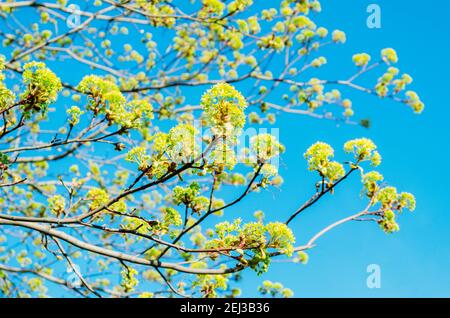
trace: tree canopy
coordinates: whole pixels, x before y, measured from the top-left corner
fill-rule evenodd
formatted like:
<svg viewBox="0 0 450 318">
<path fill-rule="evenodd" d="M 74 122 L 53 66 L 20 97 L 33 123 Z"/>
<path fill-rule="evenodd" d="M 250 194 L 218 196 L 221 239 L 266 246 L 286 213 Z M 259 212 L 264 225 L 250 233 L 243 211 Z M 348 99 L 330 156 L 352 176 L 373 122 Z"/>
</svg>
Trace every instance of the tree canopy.
<svg viewBox="0 0 450 318">
<path fill-rule="evenodd" d="M 312 140 L 304 155 L 308 170 L 318 178 L 308 191 L 291 200 L 300 206 L 286 219 L 267 221 L 263 211 L 242 211 L 246 218 L 231 217 L 226 210 L 273 187 L 282 187 L 283 179 L 279 171 L 279 158 L 289 145 L 282 145 L 277 136 L 259 127 L 276 125 L 276 117 L 289 113 L 352 125 L 370 126 L 352 105 L 351 93 L 372 94 L 374 99 L 393 100 L 410 112 L 421 113 L 424 106 L 417 93 L 409 89 L 413 77 L 395 67 L 399 57 L 393 48 L 383 48 L 375 56 L 362 52 L 352 56 L 355 67 L 340 79 L 324 79 L 320 70 L 328 63 L 322 48 L 345 44 L 347 35 L 341 30 L 330 30 L 313 22 L 322 9 L 318 0 L 287 0 L 267 2 L 262 9 L 250 0 L 200 0 L 182 1 L 102 0 L 79 2 L 75 5 L 63 0 L 51 2 L 33 0 L 0 2 L 0 115 L 0 290 L 2 295 L 13 297 L 69 295 L 87 297 L 236 297 L 240 295 L 239 282 L 245 271 L 264 275 L 275 257 L 304 264 L 318 239 L 341 224 L 354 221 L 373 222 L 387 233 L 399 231 L 397 216 L 404 210 L 415 210 L 415 196 L 387 184 L 377 170 L 382 160 L 374 141 L 363 137 L 333 146 L 323 141 Z M 367 206 L 324 228 L 306 242 L 297 242 L 292 224 L 307 209 L 345 185 L 350 176 L 360 179 Z M 279 283 L 267 281 L 258 289 L 263 295 L 290 297 L 293 291 Z M 336 160 L 333 147 L 343 147 L 348 156 Z"/>
</svg>

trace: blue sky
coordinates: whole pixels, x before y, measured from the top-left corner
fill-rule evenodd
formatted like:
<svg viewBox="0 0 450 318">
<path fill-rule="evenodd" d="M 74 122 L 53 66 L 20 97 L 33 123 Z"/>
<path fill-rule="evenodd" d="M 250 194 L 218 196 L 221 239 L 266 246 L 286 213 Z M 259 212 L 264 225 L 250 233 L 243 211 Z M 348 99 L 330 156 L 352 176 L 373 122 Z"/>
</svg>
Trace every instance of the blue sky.
<svg viewBox="0 0 450 318">
<path fill-rule="evenodd" d="M 372 127 L 368 129 L 322 121 L 285 114 L 277 123 L 280 129 L 280 139 L 288 146 L 283 158 L 286 168 L 283 174 L 285 181 L 281 192 L 274 192 L 256 202 L 268 213 L 287 215 L 287 211 L 293 211 L 309 196 L 314 178 L 306 172 L 306 165 L 302 157 L 304 150 L 314 141 L 323 140 L 338 148 L 348 139 L 364 136 L 375 140 L 384 159 L 379 169 L 385 176 L 386 181 L 402 190 L 414 193 L 417 199 L 417 210 L 412 213 L 406 213 L 399 218 L 401 231 L 392 235 L 385 235 L 375 224 L 358 222 L 337 228 L 318 241 L 318 246 L 309 252 L 310 258 L 308 265 L 274 263 L 266 276 L 259 277 L 248 272 L 245 276 L 244 291 L 246 295 L 255 293 L 254 288 L 263 279 L 277 280 L 293 289 L 296 297 L 450 297 L 450 236 L 448 232 L 450 221 L 446 180 L 450 177 L 447 167 L 449 154 L 448 101 L 450 34 L 448 19 L 450 4 L 446 1 L 434 1 L 425 7 L 423 1 L 383 1 L 342 0 L 338 1 L 322 1 L 323 12 L 314 20 L 330 29 L 339 28 L 347 33 L 347 42 L 344 46 L 334 47 L 327 56 L 328 64 L 325 68 L 330 77 L 346 77 L 352 68 L 351 55 L 365 51 L 375 57 L 383 47 L 395 47 L 400 59 L 398 65 L 401 71 L 408 72 L 415 80 L 411 88 L 419 92 L 427 107 L 421 115 L 415 115 L 402 105 L 357 93 L 351 95 L 358 116 L 371 118 Z M 318 230 L 329 223 L 351 214 L 363 206 L 356 177 L 350 183 L 306 212 L 293 223 L 298 242 L 304 242 Z M 366 27 L 366 8 L 371 2 L 381 6 L 382 29 L 370 29 Z M 378 264 L 381 268 L 381 289 L 366 288 L 366 269 L 369 264 Z M 254 208 L 256 203 L 245 202 Z"/>
<path fill-rule="evenodd" d="M 318 246 L 309 252 L 309 263 L 305 265 L 273 262 L 268 273 L 260 277 L 248 269 L 244 272 L 241 286 L 244 296 L 257 296 L 257 287 L 264 280 L 279 281 L 294 291 L 297 297 L 450 297 L 450 236 L 448 232 L 450 217 L 447 199 L 449 172 L 447 164 L 450 153 L 448 146 L 449 137 L 448 118 L 450 114 L 447 95 L 450 67 L 447 59 L 450 55 L 450 27 L 448 21 L 450 3 L 442 0 L 425 5 L 420 0 L 348 0 L 322 2 L 323 12 L 313 19 L 318 24 L 331 29 L 343 29 L 347 34 L 347 44 L 324 49 L 323 53 L 329 60 L 322 73 L 329 79 L 342 79 L 352 75 L 355 69 L 350 57 L 355 53 L 366 52 L 376 57 L 382 48 L 393 47 L 398 51 L 400 70 L 413 76 L 414 82 L 411 88 L 419 93 L 426 106 L 425 112 L 416 116 L 407 106 L 348 90 L 348 97 L 352 99 L 357 118 L 370 118 L 373 126 L 369 129 L 296 115 L 281 114 L 274 127 L 279 128 L 280 139 L 287 149 L 283 155 L 281 173 L 285 182 L 281 189 L 250 195 L 237 206 L 226 211 L 230 219 L 262 208 L 269 219 L 284 220 L 312 194 L 316 176 L 307 171 L 303 153 L 313 143 L 319 140 L 331 144 L 337 151 L 337 159 L 347 160 L 341 150 L 344 142 L 352 138 L 369 137 L 375 141 L 384 160 L 379 169 L 387 181 L 402 191 L 412 192 L 417 198 L 417 209 L 412 213 L 406 212 L 399 217 L 400 232 L 388 236 L 373 223 L 355 222 L 335 229 L 317 242 Z M 366 202 L 361 199 L 359 178 L 355 175 L 333 195 L 326 197 L 295 220 L 292 224 L 299 245 L 306 243 L 309 238 L 326 225 L 359 211 Z M 366 26 L 367 6 L 376 2 L 381 8 L 382 29 L 370 29 Z M 366 288 L 367 267 L 370 263 L 381 266 L 381 289 Z M 83 74 L 82 70 L 73 67 L 58 70 L 59 75 L 70 72 L 76 82 Z M 268 1 L 255 0 L 257 8 L 266 8 Z M 57 120 L 64 121 L 66 117 L 62 116 Z"/>
</svg>

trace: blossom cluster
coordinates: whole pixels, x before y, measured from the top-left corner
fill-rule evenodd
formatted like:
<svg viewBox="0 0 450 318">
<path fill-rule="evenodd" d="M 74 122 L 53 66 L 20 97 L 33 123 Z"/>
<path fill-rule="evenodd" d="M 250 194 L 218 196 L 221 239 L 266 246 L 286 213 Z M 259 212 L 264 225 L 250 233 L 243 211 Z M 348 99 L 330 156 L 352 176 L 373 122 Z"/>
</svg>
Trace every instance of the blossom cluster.
<svg viewBox="0 0 450 318">
<path fill-rule="evenodd" d="M 232 132 L 243 128 L 245 123 L 245 116 L 244 111 L 247 106 L 247 102 L 240 92 L 236 90 L 233 86 L 227 83 L 220 83 L 215 85 L 210 89 L 204 93 L 201 99 L 201 105 L 204 112 L 205 118 L 207 125 L 211 126 L 216 133 L 220 135 L 228 135 Z"/>
<path fill-rule="evenodd" d="M 33 113 L 46 111 L 49 104 L 56 101 L 58 92 L 62 89 L 61 80 L 49 69 L 41 62 L 32 62 L 24 64 L 24 70 L 22 77 L 23 82 L 27 89 L 21 94 L 22 104 L 25 114 L 29 116 Z"/>
<path fill-rule="evenodd" d="M 90 75 L 83 78 L 77 87 L 79 91 L 88 95 L 89 99 L 88 109 L 93 111 L 96 114 L 105 114 L 109 123 L 118 125 L 125 129 L 136 128 L 140 127 L 144 125 L 148 125 L 150 120 L 153 119 L 153 107 L 147 100 L 133 100 L 128 103 L 117 85 L 112 80 L 95 75 Z"/>
<path fill-rule="evenodd" d="M 334 150 L 329 144 L 322 142 L 317 142 L 307 149 L 304 156 L 308 163 L 308 169 L 311 171 L 315 171 L 319 172 L 320 176 L 327 179 L 330 184 L 342 177 L 345 173 L 344 167 L 339 163 L 330 159 L 334 157 Z"/>
<path fill-rule="evenodd" d="M 7 88 L 4 82 L 5 77 L 3 73 L 3 71 L 5 67 L 5 59 L 3 55 L 0 55 L 0 111 L 2 111 L 7 108 L 13 104 L 15 99 L 15 95 L 12 91 Z"/>
<path fill-rule="evenodd" d="M 295 243 L 295 238 L 291 229 L 286 224 L 279 222 L 271 222 L 264 224 L 261 222 L 250 222 L 243 224 L 240 218 L 231 223 L 227 221 L 219 223 L 215 227 L 215 233 L 211 235 L 211 239 L 205 243 L 208 248 L 234 248 L 241 262 L 253 269 L 258 273 L 266 272 L 270 263 L 270 259 L 268 249 L 276 249 L 288 255 L 292 255 L 293 251 L 293 243 Z M 245 259 L 244 248 L 252 251 L 251 257 Z M 210 256 L 214 259 L 217 255 L 213 253 Z"/>
</svg>

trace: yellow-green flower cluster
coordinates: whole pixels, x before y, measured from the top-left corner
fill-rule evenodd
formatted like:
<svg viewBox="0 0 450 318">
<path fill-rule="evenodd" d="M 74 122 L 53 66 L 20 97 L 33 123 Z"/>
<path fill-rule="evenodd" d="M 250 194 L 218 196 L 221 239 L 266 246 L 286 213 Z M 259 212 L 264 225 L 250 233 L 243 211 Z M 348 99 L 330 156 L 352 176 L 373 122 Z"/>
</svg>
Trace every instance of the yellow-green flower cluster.
<svg viewBox="0 0 450 318">
<path fill-rule="evenodd" d="M 408 192 L 402 192 L 398 198 L 398 207 L 401 209 L 405 208 L 411 211 L 414 211 L 416 207 L 416 201 L 414 195 Z"/>
<path fill-rule="evenodd" d="M 197 156 L 199 149 L 195 139 L 197 134 L 195 127 L 189 124 L 180 124 L 170 129 L 169 133 L 160 132 L 153 135 L 150 139 L 152 143 L 151 148 L 151 154 L 147 154 L 147 149 L 143 146 L 134 147 L 127 153 L 126 160 L 137 163 L 138 169 L 142 171 L 146 170 L 147 176 L 151 178 L 156 177 L 160 177 L 169 171 L 173 171 L 181 163 L 190 162 L 193 158 Z"/>
<path fill-rule="evenodd" d="M 15 97 L 14 93 L 7 88 L 3 82 L 5 77 L 3 73 L 4 67 L 5 67 L 4 63 L 5 59 L 3 55 L 0 55 L 0 111 L 4 110 L 10 106 L 14 103 Z"/>
<path fill-rule="evenodd" d="M 382 228 L 384 232 L 389 233 L 397 232 L 401 229 L 396 221 L 396 218 L 395 213 L 391 210 L 386 210 L 383 217 L 379 222 L 380 227 Z"/>
<path fill-rule="evenodd" d="M 138 169 L 141 171 L 145 170 L 148 167 L 149 163 L 151 157 L 147 154 L 146 148 L 142 146 L 138 146 L 131 149 L 127 154 L 125 159 L 128 161 L 138 164 Z"/>
<path fill-rule="evenodd" d="M 407 98 L 406 103 L 413 108 L 414 112 L 417 113 L 421 113 L 425 107 L 423 102 L 420 99 L 417 93 L 413 91 L 407 91 L 405 94 Z"/>
<path fill-rule="evenodd" d="M 280 21 L 278 22 L 272 27 L 272 31 L 275 32 L 281 33 L 285 32 L 285 24 Z"/>
<path fill-rule="evenodd" d="M 332 95 L 334 94 L 328 93 L 324 94 L 324 86 L 321 80 L 317 78 L 311 78 L 308 83 L 308 87 L 305 89 L 298 89 L 298 87 L 294 86 L 292 88 L 293 91 L 297 91 L 297 100 L 299 105 L 306 103 L 308 107 L 311 112 L 322 106 L 324 102 L 329 102 L 327 103 L 335 102 L 339 99 Z M 296 103 L 296 99 L 293 99 L 292 103 Z M 337 92 L 337 90 L 333 90 Z"/>
<path fill-rule="evenodd" d="M 256 16 L 252 16 L 247 19 L 249 31 L 252 34 L 258 33 L 261 30 L 260 25 Z"/>
<path fill-rule="evenodd" d="M 246 179 L 244 175 L 240 173 L 225 173 L 221 175 L 220 174 L 221 180 L 221 182 L 224 183 L 234 185 L 244 185 L 246 181 Z"/>
<path fill-rule="evenodd" d="M 124 98 L 116 84 L 111 80 L 95 75 L 88 75 L 83 78 L 77 88 L 83 93 L 88 94 L 92 98 L 90 107 L 95 111 L 98 111 L 98 108 L 103 106 L 104 108 L 106 103 L 120 103 L 124 104 L 126 100 Z"/>
<path fill-rule="evenodd" d="M 278 171 L 277 167 L 271 164 L 265 163 L 261 170 L 261 175 L 265 177 L 261 180 L 261 186 L 265 187 L 265 181 L 269 181 L 268 179 L 272 177 L 276 177 L 278 175 Z M 279 181 L 283 181 L 281 180 L 276 180 Z"/>
<path fill-rule="evenodd" d="M 173 190 L 173 202 L 178 205 L 179 204 L 183 203 L 184 204 L 189 204 L 200 192 L 200 187 L 198 183 L 194 182 L 187 187 L 185 188 L 178 186 L 176 186 Z"/>
<path fill-rule="evenodd" d="M 274 17 L 277 13 L 277 10 L 275 8 L 271 8 L 269 9 L 263 9 L 261 13 L 262 17 L 263 20 L 268 21 L 272 21 Z"/>
<path fill-rule="evenodd" d="M 327 59 L 325 57 L 321 56 L 321 57 L 315 59 L 311 62 L 311 66 L 317 68 L 322 66 L 326 64 L 327 63 Z"/>
<path fill-rule="evenodd" d="M 253 0 L 234 0 L 228 4 L 227 9 L 231 14 L 231 12 L 242 11 L 244 10 L 248 7 L 253 4 Z"/>
<path fill-rule="evenodd" d="M 365 53 L 358 53 L 360 54 L 355 54 L 352 59 L 356 66 L 366 66 L 369 62 L 371 58 L 369 54 Z"/>
<path fill-rule="evenodd" d="M 227 221 L 216 224 L 215 231 L 217 237 L 207 242 L 205 246 L 208 248 L 235 248 L 235 250 L 240 256 L 240 262 L 250 267 L 260 273 L 267 271 L 270 259 L 266 250 L 273 248 L 289 256 L 293 254 L 293 245 L 295 242 L 295 238 L 290 228 L 285 224 L 281 222 L 272 222 L 265 225 L 260 222 L 251 222 L 241 225 L 241 219 L 237 219 L 232 223 Z M 243 247 L 253 251 L 253 255 L 249 255 L 248 259 L 244 258 Z"/>
<path fill-rule="evenodd" d="M 372 166 L 378 166 L 381 162 L 381 156 L 376 149 L 377 148 L 373 141 L 367 138 L 361 138 L 357 139 L 351 140 L 344 144 L 344 148 L 345 152 L 349 153 L 353 153 L 357 162 L 366 161 L 371 161 Z"/>
<path fill-rule="evenodd" d="M 304 14 L 309 14 L 311 10 L 315 12 L 321 12 L 321 5 L 319 0 L 307 0 L 303 1 L 295 2 L 295 9 Z"/>
<path fill-rule="evenodd" d="M 1 81 L 0 83 L 0 111 L 6 109 L 13 104 L 15 100 L 15 96 L 14 93 L 7 88 L 6 87 Z"/>
<path fill-rule="evenodd" d="M 317 36 L 321 37 L 319 38 L 324 38 L 328 35 L 328 31 L 327 29 L 323 27 L 319 27 L 316 31 Z"/>
<path fill-rule="evenodd" d="M 211 151 L 208 157 L 209 167 L 213 170 L 218 172 L 222 172 L 226 168 L 230 169 L 230 170 L 234 168 L 237 163 L 237 158 L 233 141 L 226 140 L 220 139 Z"/>
<path fill-rule="evenodd" d="M 173 202 L 177 205 L 183 204 L 188 207 L 192 209 L 194 212 L 199 213 L 206 210 L 208 208 L 209 200 L 203 196 L 199 196 L 200 192 L 200 187 L 198 183 L 194 182 L 189 185 L 190 186 L 185 187 L 177 186 L 173 189 Z"/>
<path fill-rule="evenodd" d="M 329 145 L 325 143 L 321 142 L 317 142 L 310 147 L 305 153 L 304 155 L 308 162 L 308 166 L 310 170 L 321 170 L 328 162 L 330 158 L 334 156 L 334 149 Z"/>
<path fill-rule="evenodd" d="M 166 145 L 166 154 L 172 161 L 176 162 L 189 161 L 193 159 L 198 153 L 199 148 L 197 144 L 195 139 L 198 132 L 194 126 L 190 124 L 180 124 L 172 128 L 171 128 L 167 136 Z M 162 149 L 155 145 L 153 149 L 158 149 L 159 153 Z"/>
<path fill-rule="evenodd" d="M 65 212 L 65 198 L 60 195 L 56 195 L 47 199 L 49 200 L 48 201 L 50 212 L 58 217 Z"/>
<path fill-rule="evenodd" d="M 393 187 L 385 187 L 378 192 L 377 197 L 377 201 L 381 203 L 382 204 L 382 208 L 390 208 L 397 199 L 398 195 L 397 193 L 397 189 Z"/>
<path fill-rule="evenodd" d="M 295 16 L 292 20 L 291 24 L 289 24 L 290 27 L 292 23 L 295 27 L 295 29 L 290 29 L 291 32 L 295 31 L 297 27 L 298 28 L 303 28 L 316 29 L 316 26 L 314 22 L 306 16 L 302 15 L 300 16 Z"/>
<path fill-rule="evenodd" d="M 407 85 L 411 84 L 413 82 L 413 78 L 408 74 L 404 73 L 401 78 L 393 80 L 392 83 L 395 87 L 394 86 L 394 91 L 397 93 L 405 89 Z"/>
<path fill-rule="evenodd" d="M 154 118 L 153 109 L 152 105 L 146 100 L 133 100 L 125 105 L 125 109 L 127 112 L 127 116 L 129 116 L 128 121 L 130 123 L 123 125 L 126 127 L 134 127 L 140 124 L 148 125 L 150 124 L 150 120 Z"/>
<path fill-rule="evenodd" d="M 174 37 L 174 42 L 173 46 L 176 51 L 178 51 L 180 56 L 185 58 L 190 66 L 195 62 L 195 54 L 196 50 L 197 42 L 196 38 L 192 37 L 188 31 L 184 29 L 177 30 L 177 36 Z M 190 77 L 188 74 L 187 76 L 189 79 Z"/>
<path fill-rule="evenodd" d="M 215 132 L 221 135 L 227 135 L 234 130 L 239 130 L 245 125 L 245 116 L 244 111 L 247 106 L 247 102 L 240 92 L 236 90 L 233 86 L 227 83 L 220 83 L 215 85 L 210 89 L 204 93 L 201 99 L 201 105 L 204 111 L 205 117 L 207 124 L 213 128 Z"/>
<path fill-rule="evenodd" d="M 387 71 L 379 78 L 377 83 L 375 87 L 375 90 L 379 97 L 386 97 L 389 91 L 389 86 L 392 82 L 395 76 L 398 75 L 399 71 L 397 68 L 393 67 L 389 67 Z"/>
<path fill-rule="evenodd" d="M 138 275 L 138 271 L 132 267 L 128 266 L 128 267 L 123 269 L 121 272 L 122 279 L 120 284 L 123 289 L 126 293 L 133 291 L 134 289 L 139 283 L 138 279 L 135 277 Z"/>
<path fill-rule="evenodd" d="M 163 216 L 162 221 L 163 227 L 168 229 L 171 225 L 178 227 L 182 225 L 182 219 L 179 213 L 175 209 L 168 207 L 163 209 Z"/>
<path fill-rule="evenodd" d="M 267 245 L 270 247 L 275 248 L 279 250 L 289 256 L 291 256 L 293 252 L 293 243 L 295 243 L 295 237 L 292 231 L 285 223 L 279 222 L 270 222 L 265 227 L 268 237 L 268 241 Z"/>
<path fill-rule="evenodd" d="M 148 124 L 153 117 L 153 109 L 150 103 L 144 100 L 134 100 L 128 103 L 116 84 L 111 80 L 94 75 L 90 75 L 84 77 L 77 87 L 82 92 L 89 95 L 90 98 L 88 108 L 92 110 L 96 114 L 101 113 L 105 114 L 107 119 L 110 124 L 116 124 L 124 128 L 137 128 L 144 124 Z"/>
<path fill-rule="evenodd" d="M 87 200 L 91 201 L 90 206 L 89 205 L 90 210 L 95 210 L 103 206 L 109 201 L 109 197 L 108 193 L 104 190 L 99 188 L 91 188 L 88 192 L 86 196 Z"/>
<path fill-rule="evenodd" d="M 416 204 L 415 198 L 412 194 L 407 192 L 403 192 L 398 195 L 396 187 L 383 187 L 377 194 L 376 200 L 381 203 L 382 209 L 393 209 L 401 211 L 404 207 L 412 212 L 415 208 Z"/>
<path fill-rule="evenodd" d="M 258 287 L 258 291 L 263 295 L 267 295 L 271 297 L 279 297 L 288 298 L 293 297 L 294 294 L 292 290 L 288 288 L 285 288 L 282 284 L 278 282 L 273 282 L 268 280 L 264 280 L 266 281 L 263 281 L 262 285 Z"/>
<path fill-rule="evenodd" d="M 329 162 L 326 168 L 326 170 L 323 177 L 327 178 L 330 183 L 332 183 L 337 180 L 344 176 L 345 172 L 345 170 L 342 164 L 335 161 L 330 161 L 332 162 Z"/>
<path fill-rule="evenodd" d="M 304 44 L 307 42 L 311 41 L 315 34 L 315 33 L 313 30 L 309 29 L 304 29 L 296 35 L 295 39 L 300 43 Z M 306 47 L 302 47 L 296 52 L 300 55 L 306 55 L 310 52 L 309 51 Z M 290 44 L 290 42 L 287 43 Z"/>
<path fill-rule="evenodd" d="M 198 288 L 203 295 L 202 297 L 207 298 L 214 298 L 218 296 L 217 290 L 221 290 L 223 291 L 227 290 L 228 286 L 228 275 L 197 275 L 196 279 L 192 283 L 192 288 Z M 194 268 L 204 268 L 208 265 L 204 262 L 196 262 L 191 266 Z M 221 268 L 225 268 L 222 265 Z"/>
<path fill-rule="evenodd" d="M 70 116 L 68 120 L 70 124 L 74 126 L 78 124 L 80 119 L 80 116 L 84 114 L 84 110 L 83 112 L 78 106 L 72 106 L 66 111 L 68 116 Z"/>
<path fill-rule="evenodd" d="M 44 284 L 42 279 L 37 277 L 33 277 L 29 279 L 26 282 L 31 291 L 40 293 L 40 295 L 45 295 L 45 294 L 47 291 L 47 289 Z"/>
<path fill-rule="evenodd" d="M 344 116 L 351 117 L 354 113 L 352 107 L 352 103 L 350 99 L 343 99 L 340 91 L 336 89 L 333 89 L 327 92 L 324 92 L 324 88 L 323 81 L 317 78 L 311 78 L 306 89 L 301 89 L 297 86 L 293 85 L 291 86 L 290 90 L 297 93 L 296 97 L 290 99 L 290 103 L 294 105 L 300 105 L 306 103 L 310 111 L 312 112 L 325 104 L 334 104 L 341 105 L 344 109 Z"/>
<path fill-rule="evenodd" d="M 202 0 L 202 5 L 203 5 L 202 9 L 199 13 L 200 18 L 201 17 L 214 16 L 221 16 L 225 10 L 226 6 L 224 2 L 220 0 Z"/>
<path fill-rule="evenodd" d="M 383 61 L 388 64 L 393 63 L 397 63 L 398 61 L 398 57 L 396 51 L 392 48 L 386 48 L 381 51 L 381 56 Z"/>
<path fill-rule="evenodd" d="M 46 111 L 49 104 L 56 101 L 58 92 L 62 89 L 62 85 L 60 79 L 49 69 L 41 62 L 29 62 L 24 65 L 24 71 L 22 75 L 23 82 L 27 89 L 22 93 L 21 98 L 23 101 L 22 105 L 25 112 L 33 112 Z"/>
<path fill-rule="evenodd" d="M 153 223 L 147 223 L 143 218 L 126 216 L 121 219 L 121 227 L 128 230 L 134 231 L 141 234 L 147 234 L 150 232 L 157 235 L 166 233 L 166 230 L 164 230 L 162 224 L 156 221 Z M 118 211 L 116 208 L 114 211 Z M 140 240 L 139 236 L 137 239 Z"/>
<path fill-rule="evenodd" d="M 398 194 L 396 188 L 392 187 L 385 187 L 378 191 L 376 198 L 376 202 L 379 202 L 381 205 L 381 209 L 383 212 L 383 216 L 379 223 L 383 230 L 387 233 L 391 233 L 399 230 L 399 226 L 396 221 L 396 216 L 394 211 L 401 212 L 405 208 L 411 211 L 415 210 L 416 202 L 414 197 L 411 193 L 405 192 Z"/>
<path fill-rule="evenodd" d="M 342 106 L 343 108 L 344 106 L 344 113 L 343 111 L 344 116 L 349 117 L 353 116 L 354 112 L 352 108 L 352 101 L 349 99 L 344 99 L 340 102 Z"/>
<path fill-rule="evenodd" d="M 340 178 L 345 174 L 345 170 L 341 164 L 330 159 L 334 157 L 334 150 L 329 144 L 322 142 L 317 142 L 307 149 L 304 155 L 308 162 L 308 169 L 311 171 L 318 171 L 321 176 L 327 179 L 331 183 Z"/>
<path fill-rule="evenodd" d="M 194 182 L 189 185 L 189 186 L 185 188 L 178 186 L 176 186 L 173 190 L 173 202 L 178 205 L 182 203 L 186 205 L 190 203 L 197 197 L 200 192 L 200 187 L 198 183 Z"/>
<path fill-rule="evenodd" d="M 362 175 L 362 181 L 364 188 L 365 191 L 368 197 L 372 198 L 377 192 L 379 188 L 379 182 L 383 181 L 384 177 L 378 172 L 376 171 L 372 171 Z"/>
<path fill-rule="evenodd" d="M 269 160 L 273 157 L 277 156 L 284 151 L 284 145 L 280 144 L 276 137 L 270 134 L 258 134 L 260 135 L 253 136 L 250 140 L 252 150 L 255 154 L 257 158 L 260 162 L 264 162 Z"/>
<path fill-rule="evenodd" d="M 405 90 L 407 85 L 411 84 L 413 80 L 409 74 L 404 74 L 399 78 L 395 78 L 399 73 L 399 69 L 394 67 L 389 67 L 387 71 L 379 78 L 377 83 L 375 87 L 375 91 L 379 97 L 386 97 L 389 92 L 389 86 L 393 86 L 393 95 Z M 412 107 L 415 113 L 419 113 L 423 111 L 424 105 L 416 93 L 408 90 L 405 94 L 406 98 L 403 102 Z"/>
<path fill-rule="evenodd" d="M 346 41 L 346 36 L 345 32 L 344 32 L 340 30 L 334 30 L 332 33 L 332 38 L 333 42 L 340 43 L 345 43 Z"/>
<path fill-rule="evenodd" d="M 309 259 L 309 258 L 308 254 L 303 251 L 298 251 L 293 259 L 293 262 L 296 263 L 307 264 Z"/>
<path fill-rule="evenodd" d="M 175 12 L 174 8 L 169 4 L 168 4 L 163 1 L 157 1 L 137 0 L 136 5 L 143 9 L 150 18 L 149 19 L 150 23 L 154 26 L 159 27 L 165 27 L 169 28 L 173 27 L 176 21 L 172 16 Z"/>
<path fill-rule="evenodd" d="M 158 220 L 154 220 L 148 221 L 143 218 L 139 217 L 133 217 L 127 216 L 122 219 L 121 227 L 130 230 L 135 231 L 142 234 L 149 234 L 150 231 L 153 235 L 158 235 L 160 236 L 169 233 L 172 235 L 176 232 L 170 232 L 170 227 L 173 226 L 178 227 L 182 225 L 182 219 L 178 211 L 173 208 L 169 207 L 164 207 L 160 209 L 161 211 L 161 216 Z M 147 277 L 149 273 L 145 273 Z M 146 279 L 150 279 L 148 276 Z"/>
<path fill-rule="evenodd" d="M 264 36 L 257 42 L 257 45 L 261 48 L 269 48 L 273 49 L 277 51 L 281 51 L 285 46 L 285 38 L 281 36 L 275 36 L 271 34 L 270 35 Z"/>
</svg>

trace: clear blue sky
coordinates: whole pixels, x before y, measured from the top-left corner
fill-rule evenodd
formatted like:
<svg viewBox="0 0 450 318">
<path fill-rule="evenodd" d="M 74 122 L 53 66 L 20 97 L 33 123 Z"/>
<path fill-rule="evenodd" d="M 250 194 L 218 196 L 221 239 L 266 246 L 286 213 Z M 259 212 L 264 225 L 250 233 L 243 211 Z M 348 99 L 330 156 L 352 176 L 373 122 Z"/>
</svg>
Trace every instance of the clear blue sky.
<svg viewBox="0 0 450 318">
<path fill-rule="evenodd" d="M 242 203 L 226 212 L 231 218 L 263 208 L 269 219 L 283 220 L 312 195 L 315 176 L 307 171 L 303 153 L 314 142 L 320 140 L 331 144 L 337 150 L 337 159 L 346 159 L 340 150 L 346 140 L 361 137 L 371 137 L 378 146 L 384 160 L 379 168 L 388 182 L 401 190 L 415 193 L 417 200 L 417 210 L 412 213 L 406 212 L 399 218 L 400 232 L 388 236 L 373 223 L 359 222 L 345 225 L 334 230 L 318 241 L 318 246 L 309 252 L 310 259 L 307 265 L 283 263 L 273 263 L 268 273 L 260 277 L 248 269 L 243 274 L 242 286 L 244 296 L 257 296 L 257 286 L 265 279 L 277 281 L 294 290 L 296 297 L 450 297 L 450 237 L 449 233 L 450 215 L 448 205 L 448 181 L 450 177 L 448 166 L 449 119 L 450 113 L 448 94 L 450 67 L 448 60 L 450 53 L 450 29 L 449 24 L 450 2 L 442 0 L 425 2 L 417 0 L 347 0 L 331 1 L 322 0 L 323 12 L 313 20 L 331 30 L 337 28 L 347 32 L 347 43 L 323 51 L 329 62 L 323 69 L 329 79 L 346 78 L 355 70 L 350 56 L 364 51 L 376 57 L 384 47 L 394 47 L 399 54 L 399 69 L 413 76 L 414 82 L 411 88 L 417 91 L 427 106 L 422 115 L 415 115 L 404 105 L 356 92 L 350 94 L 358 118 L 370 118 L 373 124 L 370 129 L 349 125 L 336 126 L 335 122 L 285 114 L 279 117 L 275 127 L 280 128 L 280 139 L 286 146 L 281 173 L 285 181 L 281 189 L 249 196 Z M 292 223 L 299 245 L 304 244 L 316 232 L 330 223 L 360 210 L 366 201 L 361 200 L 359 178 L 354 176 L 345 186 L 338 189 L 335 195 L 326 197 Z M 380 4 L 382 11 L 382 29 L 369 29 L 366 25 L 366 7 L 372 3 Z M 366 269 L 369 264 L 381 265 L 381 289 L 366 288 Z M 254 0 L 262 10 L 270 1 Z M 77 70 L 64 69 L 77 77 Z M 63 68 L 56 71 L 63 76 Z"/>
<path fill-rule="evenodd" d="M 418 202 L 416 211 L 399 216 L 400 232 L 390 235 L 384 234 L 375 224 L 358 222 L 337 228 L 319 241 L 316 249 L 310 251 L 310 260 L 306 266 L 285 263 L 273 264 L 268 274 L 260 278 L 249 272 L 245 275 L 244 294 L 255 294 L 255 286 L 265 279 L 277 280 L 294 290 L 296 297 L 450 297 L 450 215 L 448 205 L 448 180 L 450 176 L 448 166 L 449 146 L 449 114 L 448 90 L 449 84 L 450 28 L 448 18 L 450 3 L 446 1 L 431 1 L 425 5 L 423 1 L 361 0 L 342 0 L 337 1 L 321 1 L 324 10 L 315 21 L 331 29 L 338 28 L 346 31 L 348 41 L 344 46 L 334 47 L 327 56 L 328 62 L 326 68 L 330 78 L 348 76 L 352 54 L 364 51 L 376 56 L 383 47 L 395 47 L 400 59 L 397 66 L 414 77 L 413 89 L 419 92 L 427 107 L 422 115 L 417 116 L 401 105 L 356 93 L 352 94 L 355 111 L 362 117 L 369 117 L 373 124 L 369 130 L 351 126 L 337 126 L 332 123 L 285 114 L 277 123 L 280 128 L 280 139 L 288 146 L 283 158 L 286 168 L 283 174 L 285 181 L 281 192 L 268 193 L 264 199 L 247 200 L 248 207 L 260 206 L 269 214 L 284 214 L 294 210 L 310 193 L 310 186 L 314 179 L 306 173 L 302 153 L 314 140 L 323 140 L 338 148 L 348 139 L 364 136 L 373 138 L 385 160 L 379 169 L 385 176 L 386 180 L 400 189 L 414 193 Z M 359 195 L 360 188 L 355 181 L 353 188 L 347 186 L 309 210 L 292 224 L 299 242 L 304 242 L 324 225 L 356 211 L 364 204 Z M 382 11 L 382 29 L 370 29 L 366 27 L 366 7 L 372 3 L 380 4 Z M 381 289 L 366 288 L 366 266 L 378 263 L 381 267 Z"/>
</svg>

